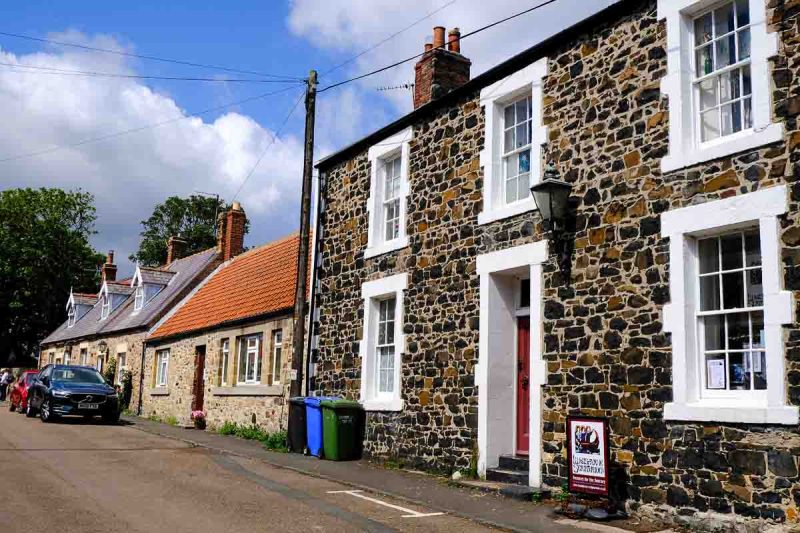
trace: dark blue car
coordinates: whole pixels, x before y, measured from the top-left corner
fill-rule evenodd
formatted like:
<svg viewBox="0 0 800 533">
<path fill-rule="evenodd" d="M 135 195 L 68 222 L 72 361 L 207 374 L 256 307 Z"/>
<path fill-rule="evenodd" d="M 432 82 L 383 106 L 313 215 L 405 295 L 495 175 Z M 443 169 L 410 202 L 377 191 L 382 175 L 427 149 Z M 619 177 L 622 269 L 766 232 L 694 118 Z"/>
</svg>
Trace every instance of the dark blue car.
<svg viewBox="0 0 800 533">
<path fill-rule="evenodd" d="M 118 423 L 120 415 L 118 396 L 113 387 L 108 384 L 100 373 L 93 368 L 80 366 L 52 364 L 43 368 L 29 390 L 26 415 L 31 418 L 38 413 L 42 421 L 49 422 L 66 415 L 77 415 L 87 417 L 101 416 L 105 423 Z"/>
</svg>

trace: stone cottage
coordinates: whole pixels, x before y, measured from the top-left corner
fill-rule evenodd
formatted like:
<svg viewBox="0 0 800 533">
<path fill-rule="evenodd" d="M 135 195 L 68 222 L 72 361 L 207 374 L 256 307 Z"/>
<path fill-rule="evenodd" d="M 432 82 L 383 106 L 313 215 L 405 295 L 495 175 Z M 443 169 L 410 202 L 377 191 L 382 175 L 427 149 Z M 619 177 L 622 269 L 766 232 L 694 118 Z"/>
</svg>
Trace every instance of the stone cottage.
<svg viewBox="0 0 800 533">
<path fill-rule="evenodd" d="M 242 252 L 246 217 L 242 207 L 236 204 L 220 218 L 218 246 L 186 257 L 181 257 L 182 240 L 174 237 L 169 240 L 167 264 L 156 268 L 138 267 L 130 279 L 116 280 L 117 267 L 114 263 L 113 251 L 109 253 L 101 271 L 102 285 L 97 295 L 83 294 L 71 294 L 67 306 L 67 320 L 41 343 L 40 367 L 50 363 L 76 364 L 96 367 L 102 373 L 112 358 L 116 363 L 116 381 L 121 381 L 123 371 L 130 372 L 132 385 L 130 407 L 135 408 L 140 403 L 141 366 L 144 355 L 144 342 L 147 332 L 173 307 L 217 267 L 223 261 Z"/>
<path fill-rule="evenodd" d="M 368 412 L 365 451 L 372 456 L 439 471 L 476 469 L 482 477 L 559 488 L 567 478 L 566 415 L 578 414 L 608 417 L 615 497 L 639 513 L 680 518 L 688 522 L 754 520 L 797 523 L 800 500 L 798 408 L 800 404 L 800 325 L 797 318 L 800 248 L 800 151 L 800 4 L 793 0 L 624 0 L 471 79 L 457 30 L 434 29 L 434 40 L 416 67 L 415 110 L 320 162 L 313 296 L 313 390 L 359 398 Z M 563 232 L 549 231 L 528 188 L 542 181 L 546 162 L 571 187 Z"/>
<path fill-rule="evenodd" d="M 209 425 L 216 428 L 226 422 L 248 425 L 255 424 L 270 432 L 285 429 L 288 414 L 286 404 L 289 392 L 292 351 L 292 325 L 299 236 L 294 235 L 250 250 L 224 263 L 154 327 L 147 340 L 145 364 L 145 389 L 141 411 L 143 415 L 175 420 L 182 424 L 190 424 L 192 411 L 204 411 Z"/>
</svg>

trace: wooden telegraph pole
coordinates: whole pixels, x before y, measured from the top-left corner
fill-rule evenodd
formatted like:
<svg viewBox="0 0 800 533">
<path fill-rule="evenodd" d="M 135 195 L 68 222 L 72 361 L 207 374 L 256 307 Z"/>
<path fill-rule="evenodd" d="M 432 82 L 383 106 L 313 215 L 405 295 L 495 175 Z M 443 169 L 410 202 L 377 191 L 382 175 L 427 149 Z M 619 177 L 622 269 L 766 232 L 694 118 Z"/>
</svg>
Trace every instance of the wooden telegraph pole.
<svg viewBox="0 0 800 533">
<path fill-rule="evenodd" d="M 317 74 L 316 70 L 311 70 L 307 82 L 307 89 L 305 101 L 306 113 L 304 154 L 299 247 L 297 261 L 296 296 L 294 310 L 294 326 L 292 360 L 292 371 L 290 391 L 291 396 L 301 396 L 302 390 L 304 359 L 305 315 L 308 269 L 311 199 L 314 141 L 315 106 L 317 87 Z"/>
</svg>

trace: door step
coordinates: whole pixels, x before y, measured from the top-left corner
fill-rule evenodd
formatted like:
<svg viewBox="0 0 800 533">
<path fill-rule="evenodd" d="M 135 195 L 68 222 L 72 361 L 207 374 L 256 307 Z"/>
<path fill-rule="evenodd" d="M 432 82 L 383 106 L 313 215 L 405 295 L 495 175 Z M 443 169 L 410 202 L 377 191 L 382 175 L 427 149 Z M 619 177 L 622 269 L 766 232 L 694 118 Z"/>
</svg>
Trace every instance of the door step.
<svg viewBox="0 0 800 533">
<path fill-rule="evenodd" d="M 486 480 L 491 481 L 519 485 L 528 485 L 529 479 L 529 475 L 528 471 L 511 470 L 499 468 L 486 469 Z"/>
<path fill-rule="evenodd" d="M 501 455 L 499 458 L 499 463 L 498 468 L 506 470 L 513 470 L 529 472 L 529 457 L 520 455 Z"/>
<path fill-rule="evenodd" d="M 488 493 L 498 494 L 504 497 L 522 501 L 534 501 L 549 498 L 551 494 L 549 490 L 541 489 L 524 485 L 513 484 L 490 481 L 474 480 L 458 480 L 460 481 L 450 482 L 459 486 Z"/>
</svg>

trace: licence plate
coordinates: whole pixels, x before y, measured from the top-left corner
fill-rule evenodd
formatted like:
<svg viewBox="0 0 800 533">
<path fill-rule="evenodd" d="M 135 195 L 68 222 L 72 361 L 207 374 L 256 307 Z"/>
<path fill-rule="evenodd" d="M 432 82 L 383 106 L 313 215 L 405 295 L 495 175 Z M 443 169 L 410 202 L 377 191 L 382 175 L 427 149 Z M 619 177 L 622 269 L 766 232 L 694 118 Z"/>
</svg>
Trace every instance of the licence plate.
<svg viewBox="0 0 800 533">
<path fill-rule="evenodd" d="M 99 404 L 86 403 L 82 403 L 78 405 L 79 409 L 94 410 L 99 409 Z"/>
</svg>

